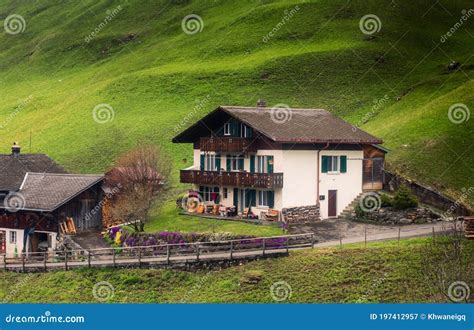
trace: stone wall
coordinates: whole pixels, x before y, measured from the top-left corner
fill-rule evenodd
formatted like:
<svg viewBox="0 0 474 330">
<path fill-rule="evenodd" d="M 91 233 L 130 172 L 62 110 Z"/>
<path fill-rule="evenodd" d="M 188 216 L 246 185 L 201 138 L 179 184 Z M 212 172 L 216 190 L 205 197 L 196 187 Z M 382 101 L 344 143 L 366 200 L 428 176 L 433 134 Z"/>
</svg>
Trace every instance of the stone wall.
<svg viewBox="0 0 474 330">
<path fill-rule="evenodd" d="M 381 224 L 390 225 L 399 225 L 418 224 L 431 223 L 443 220 L 442 215 L 435 213 L 431 209 L 424 207 L 418 207 L 405 210 L 397 210 L 391 207 L 387 207 L 383 208 L 380 208 L 374 211 L 365 213 L 361 218 L 368 221 Z M 360 220 L 354 211 L 351 216 L 354 221 Z"/>
<path fill-rule="evenodd" d="M 305 223 L 319 221 L 320 219 L 320 209 L 319 205 L 310 205 L 306 206 L 287 208 L 283 208 L 282 212 L 284 217 L 284 221 L 289 224 L 300 223 Z"/>
<path fill-rule="evenodd" d="M 385 180 L 384 189 L 390 191 L 396 191 L 399 187 L 403 185 L 409 188 L 416 196 L 420 202 L 434 207 L 441 210 L 446 211 L 446 216 L 455 216 L 468 215 L 471 211 L 459 201 L 456 201 L 428 187 L 426 187 L 395 174 L 385 171 Z"/>
</svg>

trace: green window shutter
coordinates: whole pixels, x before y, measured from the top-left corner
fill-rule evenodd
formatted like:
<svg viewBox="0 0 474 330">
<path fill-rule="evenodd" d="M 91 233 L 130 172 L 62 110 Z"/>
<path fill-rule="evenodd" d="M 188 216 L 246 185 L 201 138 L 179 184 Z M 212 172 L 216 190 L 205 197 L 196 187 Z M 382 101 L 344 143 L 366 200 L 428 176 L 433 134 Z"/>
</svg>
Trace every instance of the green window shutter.
<svg viewBox="0 0 474 330">
<path fill-rule="evenodd" d="M 230 172 L 231 170 L 231 162 L 230 155 L 226 155 L 226 171 Z"/>
<path fill-rule="evenodd" d="M 255 155 L 250 155 L 250 171 L 251 173 L 255 173 Z"/>
<path fill-rule="evenodd" d="M 230 132 L 232 137 L 240 136 L 238 134 L 239 125 L 236 121 L 232 120 L 230 123 Z"/>
<path fill-rule="evenodd" d="M 347 156 L 340 156 L 340 172 L 342 173 L 346 173 L 347 171 Z"/>
<path fill-rule="evenodd" d="M 245 127 L 246 131 L 246 134 L 247 138 L 251 138 L 253 134 L 252 135 L 253 131 L 252 128 L 246 125 Z"/>
<path fill-rule="evenodd" d="M 274 206 L 274 191 L 267 191 L 267 195 L 268 203 L 269 208 L 273 208 Z"/>
<path fill-rule="evenodd" d="M 219 171 L 220 173 L 221 165 L 221 156 L 218 154 L 216 154 L 216 161 L 215 159 L 217 171 Z"/>
<path fill-rule="evenodd" d="M 327 156 L 322 156 L 322 173 L 327 173 L 328 171 L 329 161 L 329 157 Z"/>
<path fill-rule="evenodd" d="M 243 170 L 244 168 L 244 161 L 243 157 L 241 157 L 239 156 L 238 160 L 239 166 L 239 170 Z"/>
<path fill-rule="evenodd" d="M 205 156 L 206 155 L 202 154 L 200 156 L 200 170 L 203 171 L 205 167 Z"/>
<path fill-rule="evenodd" d="M 236 208 L 237 210 L 238 206 L 238 192 L 239 194 L 238 188 L 234 188 L 233 191 L 233 204 Z"/>
<path fill-rule="evenodd" d="M 246 189 L 245 193 L 246 197 L 246 203 L 245 207 L 249 207 L 249 205 L 253 207 L 256 207 L 256 190 L 252 189 Z"/>
<path fill-rule="evenodd" d="M 273 174 L 273 156 L 267 156 L 267 172 L 271 174 L 272 172 Z"/>
</svg>

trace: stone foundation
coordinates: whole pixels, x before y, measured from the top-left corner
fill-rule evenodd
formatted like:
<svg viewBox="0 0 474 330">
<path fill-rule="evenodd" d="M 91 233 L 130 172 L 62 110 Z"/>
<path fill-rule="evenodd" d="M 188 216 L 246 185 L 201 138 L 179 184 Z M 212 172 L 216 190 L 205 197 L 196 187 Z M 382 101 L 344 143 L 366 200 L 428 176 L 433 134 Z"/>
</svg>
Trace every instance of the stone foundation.
<svg viewBox="0 0 474 330">
<path fill-rule="evenodd" d="M 306 206 L 287 208 L 283 208 L 282 211 L 284 217 L 284 221 L 289 224 L 300 223 L 305 223 L 319 221 L 320 219 L 320 209 L 319 205 L 309 205 L 311 206 Z"/>
</svg>

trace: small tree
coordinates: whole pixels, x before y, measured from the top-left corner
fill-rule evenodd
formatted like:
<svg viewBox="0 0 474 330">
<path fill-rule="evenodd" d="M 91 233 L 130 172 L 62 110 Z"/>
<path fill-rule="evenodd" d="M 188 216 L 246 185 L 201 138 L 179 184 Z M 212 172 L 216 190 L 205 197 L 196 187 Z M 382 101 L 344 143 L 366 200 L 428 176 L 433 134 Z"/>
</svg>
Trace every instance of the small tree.
<svg viewBox="0 0 474 330">
<path fill-rule="evenodd" d="M 111 208 L 111 212 L 114 218 L 127 222 L 135 231 L 140 232 L 144 230 L 145 223 L 149 218 L 151 209 L 159 203 L 165 201 L 165 194 L 169 188 L 169 177 L 171 170 L 170 162 L 163 154 L 160 150 L 153 146 L 140 146 L 126 153 L 117 159 L 115 166 L 106 176 L 106 186 L 112 189 L 118 187 L 117 192 L 113 197 L 113 202 Z"/>
<path fill-rule="evenodd" d="M 393 205 L 396 209 L 403 210 L 414 207 L 418 206 L 418 202 L 416 198 L 412 192 L 407 188 L 405 186 L 401 186 L 397 191 L 393 199 Z"/>
</svg>

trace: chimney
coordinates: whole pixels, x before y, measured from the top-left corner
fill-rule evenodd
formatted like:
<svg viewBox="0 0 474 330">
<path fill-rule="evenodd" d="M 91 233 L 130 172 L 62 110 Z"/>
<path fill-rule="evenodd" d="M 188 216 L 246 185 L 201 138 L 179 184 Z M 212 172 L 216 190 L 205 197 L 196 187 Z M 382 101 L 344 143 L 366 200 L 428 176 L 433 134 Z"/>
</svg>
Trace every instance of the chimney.
<svg viewBox="0 0 474 330">
<path fill-rule="evenodd" d="M 18 146 L 17 142 L 14 142 L 11 149 L 12 149 L 12 156 L 14 157 L 18 157 L 20 154 L 20 149 L 21 149 L 19 145 Z"/>
<path fill-rule="evenodd" d="M 266 107 L 267 104 L 265 100 L 261 99 L 260 98 L 257 102 L 257 107 Z"/>
</svg>

